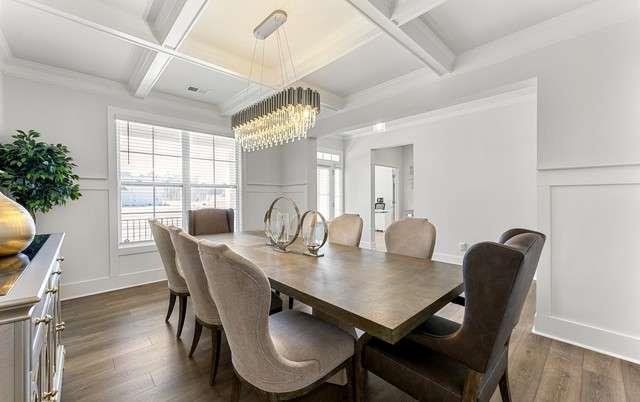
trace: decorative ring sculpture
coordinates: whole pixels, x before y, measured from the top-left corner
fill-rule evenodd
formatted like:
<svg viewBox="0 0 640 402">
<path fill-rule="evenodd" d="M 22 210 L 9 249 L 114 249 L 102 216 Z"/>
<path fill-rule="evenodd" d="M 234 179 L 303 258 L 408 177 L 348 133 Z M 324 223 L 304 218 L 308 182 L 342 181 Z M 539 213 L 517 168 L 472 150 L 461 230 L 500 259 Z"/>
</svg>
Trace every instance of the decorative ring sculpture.
<svg viewBox="0 0 640 402">
<path fill-rule="evenodd" d="M 328 229 L 326 220 L 322 214 L 316 210 L 307 210 L 302 216 L 300 224 L 304 244 L 308 251 L 307 255 L 319 257 L 318 251 L 324 246 L 328 238 Z M 323 232 L 319 241 L 316 237 L 318 227 L 320 226 Z M 305 225 L 309 219 L 308 226 L 307 228 Z M 318 218 L 320 218 L 320 225 L 318 222 Z"/>
<path fill-rule="evenodd" d="M 294 201 L 288 197 L 280 196 L 273 201 L 270 206 L 265 217 L 265 233 L 267 237 L 278 250 L 286 251 L 286 248 L 295 242 L 300 232 L 301 215 L 298 207 Z M 288 214 L 283 214 L 277 207 L 278 202 L 288 202 L 295 213 L 295 232 L 292 234 L 289 230 L 291 226 L 291 221 L 290 217 L 285 223 L 282 219 L 288 217 Z"/>
</svg>

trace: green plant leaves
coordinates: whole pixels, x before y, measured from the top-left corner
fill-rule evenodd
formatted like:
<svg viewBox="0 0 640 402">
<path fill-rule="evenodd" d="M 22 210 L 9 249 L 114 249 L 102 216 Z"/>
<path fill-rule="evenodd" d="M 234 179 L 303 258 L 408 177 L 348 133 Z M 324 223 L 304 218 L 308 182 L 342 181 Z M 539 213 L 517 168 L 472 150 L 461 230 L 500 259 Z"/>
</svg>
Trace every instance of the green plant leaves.
<svg viewBox="0 0 640 402">
<path fill-rule="evenodd" d="M 74 164 L 67 147 L 61 144 L 48 144 L 38 140 L 41 134 L 34 130 L 29 130 L 27 134 L 22 130 L 17 130 L 13 137 L 13 142 L 5 144 L 0 144 L 0 187 L 7 189 L 18 202 L 31 212 L 47 212 L 56 205 L 64 205 L 68 199 L 77 200 L 81 195 L 78 182 L 79 176 L 73 173 Z"/>
</svg>

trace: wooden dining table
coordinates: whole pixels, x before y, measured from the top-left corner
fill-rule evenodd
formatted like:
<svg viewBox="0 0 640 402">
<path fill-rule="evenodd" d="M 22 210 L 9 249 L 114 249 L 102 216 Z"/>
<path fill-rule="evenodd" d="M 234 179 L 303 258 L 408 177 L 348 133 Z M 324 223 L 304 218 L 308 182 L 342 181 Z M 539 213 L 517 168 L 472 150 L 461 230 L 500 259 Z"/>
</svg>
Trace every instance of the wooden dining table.
<svg viewBox="0 0 640 402">
<path fill-rule="evenodd" d="M 260 232 L 237 232 L 233 233 L 197 236 L 198 238 L 228 245 L 234 251 L 253 262 L 262 269 L 270 281 L 272 288 L 330 316 L 343 324 L 355 327 L 372 336 L 393 344 L 397 342 L 452 300 L 463 292 L 462 270 L 459 265 L 392 254 L 366 249 L 327 244 L 321 249 L 322 257 L 303 255 L 304 248 L 299 241 L 290 247 L 293 252 L 285 253 L 267 245 L 265 235 Z"/>
</svg>

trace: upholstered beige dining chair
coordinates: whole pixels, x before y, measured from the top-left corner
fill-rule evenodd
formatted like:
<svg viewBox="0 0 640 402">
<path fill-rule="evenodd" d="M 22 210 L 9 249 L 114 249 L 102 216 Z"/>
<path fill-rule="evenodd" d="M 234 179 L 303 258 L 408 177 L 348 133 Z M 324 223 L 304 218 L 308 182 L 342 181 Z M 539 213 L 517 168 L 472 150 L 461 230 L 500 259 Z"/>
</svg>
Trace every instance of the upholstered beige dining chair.
<svg viewBox="0 0 640 402">
<path fill-rule="evenodd" d="M 212 234 L 229 233 L 234 232 L 234 209 L 226 209 L 204 208 L 205 209 L 189 210 L 188 213 L 188 233 L 194 236 Z"/>
<path fill-rule="evenodd" d="M 170 232 L 171 240 L 175 249 L 176 257 L 180 265 L 192 299 L 195 316 L 195 324 L 194 335 L 190 351 L 189 357 L 193 356 L 199 341 L 203 327 L 209 328 L 211 332 L 212 347 L 210 377 L 210 385 L 214 383 L 218 369 L 222 332 L 222 324 L 215 304 L 210 295 L 205 274 L 200 258 L 198 248 L 198 240 L 177 228 L 172 228 Z"/>
<path fill-rule="evenodd" d="M 149 222 L 153 238 L 161 258 L 167 277 L 170 296 L 168 309 L 165 322 L 168 322 L 172 314 L 177 296 L 179 299 L 179 316 L 177 333 L 177 337 L 180 338 L 184 324 L 187 307 L 187 298 L 189 295 L 188 287 L 184 279 L 179 272 L 176 262 L 175 251 L 170 236 L 170 227 L 163 225 L 159 220 L 151 219 Z"/>
<path fill-rule="evenodd" d="M 358 247 L 360 243 L 363 227 L 363 220 L 358 214 L 344 214 L 334 219 L 329 223 L 328 230 L 328 242 L 330 243 L 353 247 Z"/>
<path fill-rule="evenodd" d="M 354 338 L 339 329 L 303 312 L 290 310 L 268 316 L 271 291 L 268 279 L 259 267 L 234 252 L 225 245 L 202 240 L 199 244 L 200 255 L 209 284 L 209 288 L 218 309 L 232 354 L 232 362 L 235 373 L 231 401 L 238 401 L 241 380 L 273 400 L 286 399 L 303 395 L 312 390 L 338 371 L 346 367 L 350 374 L 349 389 L 353 389 L 353 366 Z"/>
<path fill-rule="evenodd" d="M 430 260 L 433 254 L 436 236 L 436 231 L 435 226 L 426 219 L 422 218 L 407 218 L 392 223 L 387 229 L 385 233 L 385 241 L 387 252 L 402 255 Z"/>
</svg>

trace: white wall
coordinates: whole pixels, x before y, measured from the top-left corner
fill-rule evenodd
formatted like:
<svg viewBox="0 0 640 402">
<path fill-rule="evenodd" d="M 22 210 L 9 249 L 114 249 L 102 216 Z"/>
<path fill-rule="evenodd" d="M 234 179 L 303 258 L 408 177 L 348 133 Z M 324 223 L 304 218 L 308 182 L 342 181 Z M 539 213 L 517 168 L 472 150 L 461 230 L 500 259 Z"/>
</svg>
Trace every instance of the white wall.
<svg viewBox="0 0 640 402">
<path fill-rule="evenodd" d="M 519 36 L 463 54 L 456 62 L 456 72 L 445 79 L 410 82 L 402 91 L 380 88 L 386 97 L 350 108 L 330 119 L 319 122 L 315 135 L 332 134 L 374 123 L 439 109 L 495 93 L 496 89 L 537 77 L 538 93 L 538 135 L 539 227 L 548 237 L 538 271 L 536 332 L 640 363 L 640 333 L 638 313 L 640 306 L 637 289 L 630 289 L 626 285 L 640 283 L 638 276 L 637 234 L 628 222 L 637 226 L 639 203 L 635 202 L 640 184 L 640 114 L 637 109 L 640 102 L 640 23 L 637 2 L 620 1 L 631 6 L 628 14 L 581 11 L 581 18 L 566 24 L 549 24 L 557 29 L 577 33 L 569 39 L 509 58 L 502 57 L 502 50 L 548 38 L 546 27 L 536 28 L 535 35 L 519 41 Z M 462 203 L 478 183 L 470 183 L 467 189 L 460 185 L 461 171 L 437 172 L 447 176 L 461 191 L 459 196 L 451 200 L 451 209 L 463 216 L 476 219 Z M 442 204 L 435 198 L 430 206 L 417 199 L 424 186 L 418 172 L 428 162 L 416 148 L 415 208 L 418 216 Z M 456 236 L 438 224 L 439 252 L 454 252 Z M 475 233 L 464 239 L 470 241 L 495 238 L 495 232 L 501 230 L 495 222 L 487 222 L 486 233 Z M 585 34 L 577 32 L 596 19 L 606 20 L 609 16 L 620 21 Z M 350 186 L 354 192 L 367 193 L 367 181 L 352 179 Z M 353 177 L 367 177 L 359 162 L 352 170 Z M 356 162 L 367 159 L 366 153 L 354 150 L 350 153 Z M 477 144 L 483 153 L 467 155 L 481 163 L 485 146 Z M 461 143 L 458 151 L 469 153 L 470 148 Z M 594 2 L 594 10 L 598 12 L 601 2 Z M 355 98 L 368 99 L 365 93 Z M 606 234 L 615 234 L 616 241 Z"/>
<path fill-rule="evenodd" d="M 360 213 L 365 221 L 365 228 L 370 228 L 371 206 L 369 199 L 371 192 L 370 166 L 372 150 L 400 145 L 413 144 L 415 170 L 414 198 L 415 216 L 428 218 L 437 227 L 436 256 L 441 259 L 457 261 L 461 255 L 458 248 L 458 242 L 473 243 L 489 239 L 495 239 L 506 229 L 512 227 L 536 227 L 536 100 L 529 97 L 516 103 L 497 106 L 487 110 L 476 111 L 440 120 L 423 122 L 413 126 L 347 140 L 345 147 L 346 211 Z M 371 241 L 371 231 L 364 230 L 363 243 L 367 246 Z"/>
<path fill-rule="evenodd" d="M 189 101 L 153 96 L 145 100 L 129 97 L 127 90 L 113 83 L 98 82 L 55 69 L 13 67 L 7 69 L 4 78 L 4 129 L 0 135 L 0 141 L 4 142 L 14 129 L 36 129 L 41 132 L 44 141 L 67 144 L 77 165 L 76 173 L 80 176 L 81 198 L 37 217 L 38 232 L 66 232 L 67 236 L 63 248 L 65 259 L 63 297 L 67 298 L 163 279 L 164 273 L 157 253 L 135 251 L 128 255 L 118 252 L 109 232 L 116 224 L 110 220 L 110 213 L 116 208 L 111 199 L 112 190 L 109 184 L 108 137 L 108 106 L 114 106 L 157 114 L 165 118 L 183 119 L 194 125 L 213 127 L 226 127 L 225 120 L 218 117 L 215 111 Z M 67 73 L 76 78 L 68 81 Z"/>
</svg>

